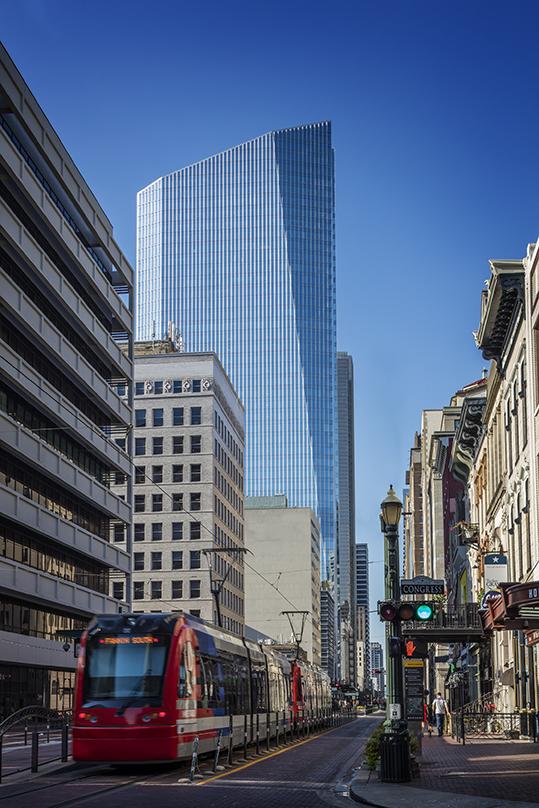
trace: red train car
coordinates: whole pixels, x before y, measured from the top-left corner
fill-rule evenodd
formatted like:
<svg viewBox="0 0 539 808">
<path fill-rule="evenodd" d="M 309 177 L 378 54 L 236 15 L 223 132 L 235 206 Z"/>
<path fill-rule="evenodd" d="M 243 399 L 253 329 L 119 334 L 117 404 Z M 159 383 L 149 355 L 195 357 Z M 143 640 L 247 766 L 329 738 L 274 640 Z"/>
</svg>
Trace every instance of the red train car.
<svg viewBox="0 0 539 808">
<path fill-rule="evenodd" d="M 162 762 L 190 757 L 195 736 L 199 738 L 199 752 L 214 750 L 219 729 L 227 736 L 232 728 L 234 746 L 243 744 L 245 730 L 249 741 L 254 740 L 257 728 L 261 737 L 276 736 L 278 722 L 281 729 L 306 718 L 320 718 L 331 709 L 330 679 L 320 669 L 302 662 L 290 661 L 267 647 L 248 642 L 186 613 L 169 614 L 132 614 L 106 615 L 94 618 L 82 638 L 77 673 L 73 726 L 73 759 L 81 761 L 124 762 L 137 761 Z"/>
</svg>

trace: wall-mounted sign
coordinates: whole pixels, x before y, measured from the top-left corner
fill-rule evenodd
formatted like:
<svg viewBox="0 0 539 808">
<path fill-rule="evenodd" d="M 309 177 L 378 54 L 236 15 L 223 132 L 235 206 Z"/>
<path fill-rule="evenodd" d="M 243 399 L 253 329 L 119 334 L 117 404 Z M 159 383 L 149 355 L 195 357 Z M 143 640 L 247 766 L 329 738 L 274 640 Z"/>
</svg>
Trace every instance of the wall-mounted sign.
<svg viewBox="0 0 539 808">
<path fill-rule="evenodd" d="M 436 594 L 443 595 L 445 592 L 445 582 L 441 579 L 434 579 L 427 576 L 417 576 L 411 579 L 402 579 L 400 585 L 402 595 L 425 594 Z"/>
<path fill-rule="evenodd" d="M 486 609 L 489 602 L 500 598 L 502 593 L 498 590 L 491 590 L 486 592 L 483 596 L 481 603 L 481 608 Z"/>
<path fill-rule="evenodd" d="M 539 644 L 539 629 L 535 629 L 526 633 L 525 637 L 525 641 L 527 646 L 531 646 Z"/>
<path fill-rule="evenodd" d="M 507 583 L 508 571 L 508 560 L 506 555 L 499 553 L 489 554 L 484 556 L 484 567 L 485 589 L 490 590 L 497 589 L 500 583 Z"/>
</svg>

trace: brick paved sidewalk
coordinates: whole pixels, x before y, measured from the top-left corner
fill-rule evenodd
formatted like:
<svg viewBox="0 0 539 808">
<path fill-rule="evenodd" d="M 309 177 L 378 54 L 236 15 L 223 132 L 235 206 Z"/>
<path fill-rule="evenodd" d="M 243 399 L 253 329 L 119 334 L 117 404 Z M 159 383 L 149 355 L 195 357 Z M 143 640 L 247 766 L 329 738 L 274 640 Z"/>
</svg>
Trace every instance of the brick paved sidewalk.
<svg viewBox="0 0 539 808">
<path fill-rule="evenodd" d="M 472 741 L 463 746 L 449 737 L 438 738 L 425 736 L 423 740 L 421 774 L 409 785 L 413 787 L 516 801 L 539 803 L 539 744 L 517 741 Z"/>
</svg>

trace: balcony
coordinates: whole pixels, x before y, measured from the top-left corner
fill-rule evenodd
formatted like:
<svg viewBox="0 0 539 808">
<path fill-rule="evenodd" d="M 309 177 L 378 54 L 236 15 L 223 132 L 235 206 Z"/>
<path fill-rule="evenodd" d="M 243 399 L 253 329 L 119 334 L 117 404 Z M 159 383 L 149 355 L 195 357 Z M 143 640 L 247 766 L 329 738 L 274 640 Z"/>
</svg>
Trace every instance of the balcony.
<svg viewBox="0 0 539 808">
<path fill-rule="evenodd" d="M 475 602 L 458 607 L 450 612 L 441 609 L 437 611 L 432 621 L 402 621 L 401 626 L 403 636 L 409 636 L 424 639 L 430 643 L 469 643 L 482 638 L 484 633 L 479 613 L 479 606 Z"/>
</svg>

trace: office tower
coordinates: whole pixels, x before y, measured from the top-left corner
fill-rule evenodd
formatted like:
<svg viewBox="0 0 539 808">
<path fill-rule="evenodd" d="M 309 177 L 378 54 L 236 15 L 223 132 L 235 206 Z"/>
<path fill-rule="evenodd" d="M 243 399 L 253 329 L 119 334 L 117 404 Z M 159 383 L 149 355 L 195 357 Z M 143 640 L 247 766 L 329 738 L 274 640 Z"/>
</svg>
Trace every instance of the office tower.
<svg viewBox="0 0 539 808">
<path fill-rule="evenodd" d="M 365 543 L 356 544 L 356 580 L 357 636 L 359 640 L 364 642 L 367 650 L 370 646 L 369 592 L 369 568 L 368 545 Z M 370 654 L 365 654 L 365 683 L 370 684 Z"/>
<path fill-rule="evenodd" d="M 336 593 L 339 612 L 340 634 L 340 678 L 355 686 L 357 675 L 357 633 L 355 584 L 356 580 L 355 545 L 355 494 L 354 387 L 353 360 L 347 353 L 339 352 L 337 356 L 337 402 L 339 515 L 338 522 Z M 342 626 L 344 614 L 349 625 Z"/>
<path fill-rule="evenodd" d="M 303 610 L 307 612 L 301 645 L 310 661 L 320 666 L 321 656 L 320 639 L 320 539 L 319 526 L 315 513 L 308 508 L 289 508 L 285 495 L 270 497 L 247 497 L 245 503 L 245 529 L 247 549 L 253 553 L 253 565 L 245 569 L 245 621 L 250 627 L 269 634 L 279 643 L 289 642 L 293 630 L 298 633 L 301 629 L 302 615 L 292 615 L 292 626 L 283 611 L 289 609 Z M 262 580 L 258 572 L 272 583 L 278 579 L 278 590 Z M 283 600 L 283 596 L 289 600 L 288 604 Z"/>
<path fill-rule="evenodd" d="M 371 652 L 371 659 L 372 683 L 375 696 L 385 697 L 385 682 L 384 655 L 382 645 L 378 642 L 374 642 L 370 644 Z"/>
<path fill-rule="evenodd" d="M 328 674 L 333 682 L 336 678 L 336 636 L 335 603 L 330 582 L 322 581 L 320 591 L 320 616 L 321 638 L 321 666 Z"/>
<path fill-rule="evenodd" d="M 321 520 L 321 578 L 329 577 L 329 561 L 335 546 L 337 492 L 335 394 L 336 334 L 334 216 L 334 160 L 329 121 L 271 132 L 157 180 L 137 194 L 137 291 L 138 339 L 162 338 L 171 321 L 180 331 L 188 351 L 213 351 L 219 356 L 246 410 L 246 494 L 253 496 L 286 494 L 291 507 L 310 507 Z"/>
<path fill-rule="evenodd" d="M 244 409 L 217 357 L 211 353 L 183 353 L 176 350 L 172 340 L 135 343 L 133 610 L 138 612 L 184 610 L 219 625 L 218 606 L 222 627 L 242 636 L 244 623 L 244 568 L 242 550 L 244 542 L 243 491 Z M 211 584 L 220 590 L 218 599 L 212 597 Z M 226 546 L 231 552 L 221 552 Z"/>
<path fill-rule="evenodd" d="M 0 46 L 0 456 L 0 718 L 26 705 L 37 704 L 57 709 L 71 709 L 75 666 L 73 633 L 85 627 L 94 613 L 118 611 L 129 592 L 122 592 L 119 601 L 108 596 L 110 579 L 114 574 L 129 575 L 131 506 L 109 489 L 112 475 L 124 475 L 131 493 L 128 426 L 131 422 L 132 336 L 132 270 L 114 240 L 110 222 L 4 48 Z M 125 550 L 109 542 L 112 533 L 126 538 Z M 111 438 L 123 441 L 122 449 Z"/>
</svg>

